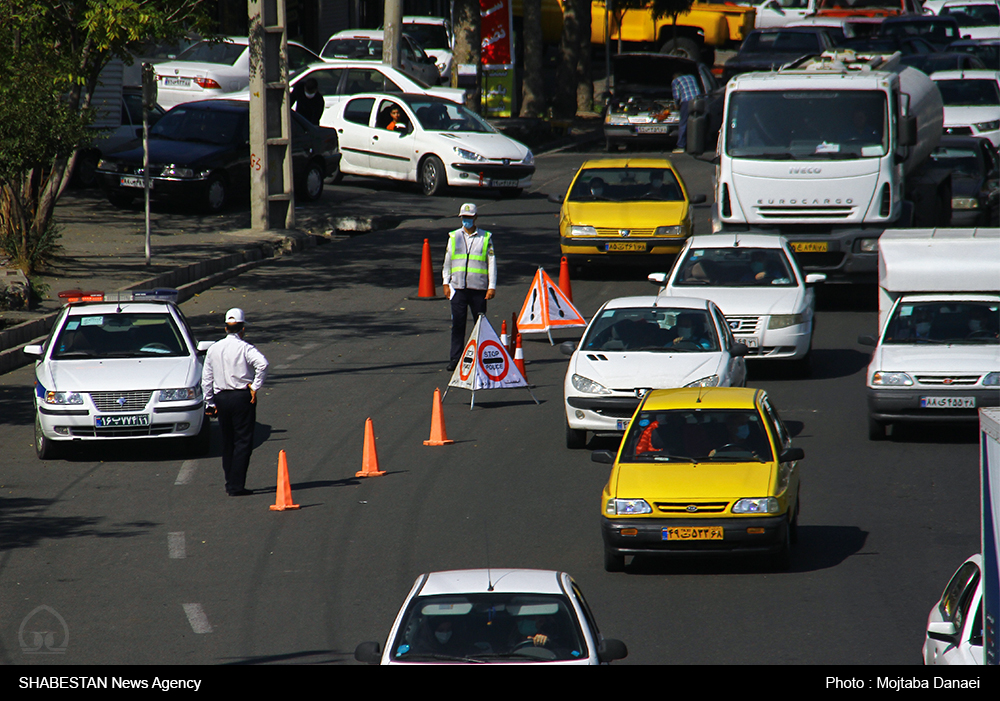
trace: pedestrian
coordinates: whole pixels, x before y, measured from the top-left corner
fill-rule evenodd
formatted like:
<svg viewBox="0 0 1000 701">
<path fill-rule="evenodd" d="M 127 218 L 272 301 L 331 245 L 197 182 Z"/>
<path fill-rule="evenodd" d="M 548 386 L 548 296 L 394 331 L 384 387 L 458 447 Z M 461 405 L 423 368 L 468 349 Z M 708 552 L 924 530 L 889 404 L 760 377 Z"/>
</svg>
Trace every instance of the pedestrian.
<svg viewBox="0 0 1000 701">
<path fill-rule="evenodd" d="M 246 475 L 252 453 L 256 418 L 257 395 L 267 376 L 268 362 L 265 356 L 253 345 L 245 341 L 245 317 L 242 308 L 232 308 L 225 314 L 226 337 L 212 345 L 206 353 L 202 383 L 207 415 L 217 415 L 223 438 L 222 459 L 227 493 L 231 496 L 243 496 L 253 493 L 245 488 Z"/>
<path fill-rule="evenodd" d="M 311 123 L 318 126 L 325 107 L 324 97 L 319 93 L 317 79 L 310 77 L 295 86 L 291 93 L 290 105 L 298 113 Z"/>
<path fill-rule="evenodd" d="M 471 310 L 474 320 L 487 312 L 487 300 L 494 299 L 496 284 L 496 263 L 491 233 L 477 227 L 477 208 L 475 204 L 467 203 L 461 206 L 459 215 L 463 225 L 450 233 L 443 268 L 443 292 L 451 301 L 452 332 L 448 370 L 453 370 L 457 367 L 466 338 L 467 310 Z"/>
<path fill-rule="evenodd" d="M 672 95 L 680 110 L 677 142 L 673 153 L 684 153 L 686 148 L 687 132 L 687 124 L 691 101 L 703 94 L 696 76 L 689 74 L 684 74 L 674 78 L 671 85 Z"/>
</svg>

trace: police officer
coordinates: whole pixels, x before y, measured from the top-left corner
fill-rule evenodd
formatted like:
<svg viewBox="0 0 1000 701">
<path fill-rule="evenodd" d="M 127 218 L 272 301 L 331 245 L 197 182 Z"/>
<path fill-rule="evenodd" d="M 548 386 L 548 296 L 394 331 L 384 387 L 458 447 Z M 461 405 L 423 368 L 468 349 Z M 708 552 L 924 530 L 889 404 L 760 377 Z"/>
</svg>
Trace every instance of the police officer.
<svg viewBox="0 0 1000 701">
<path fill-rule="evenodd" d="M 443 269 L 443 292 L 451 301 L 452 327 L 449 372 L 457 367 L 466 337 L 467 310 L 471 309 L 474 320 L 487 311 L 487 300 L 494 299 L 496 284 L 496 264 L 491 233 L 477 227 L 477 206 L 471 202 L 461 206 L 459 215 L 462 220 L 462 227 L 450 232 Z"/>
<path fill-rule="evenodd" d="M 245 341 L 245 317 L 242 309 L 234 308 L 226 312 L 225 323 L 226 337 L 212 345 L 206 353 L 202 383 L 207 413 L 218 417 L 223 437 L 222 459 L 226 482 L 226 490 L 229 496 L 242 496 L 252 494 L 245 486 L 246 475 L 252 451 L 256 416 L 257 394 L 266 379 L 268 364 L 266 357 L 254 346 Z"/>
</svg>

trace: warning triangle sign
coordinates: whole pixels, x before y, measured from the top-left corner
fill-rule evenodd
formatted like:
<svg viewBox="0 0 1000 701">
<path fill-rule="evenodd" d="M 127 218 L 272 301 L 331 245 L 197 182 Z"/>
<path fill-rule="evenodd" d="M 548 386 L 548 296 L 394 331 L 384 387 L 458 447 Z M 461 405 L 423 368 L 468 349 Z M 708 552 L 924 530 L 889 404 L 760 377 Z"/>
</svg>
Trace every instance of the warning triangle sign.
<svg viewBox="0 0 1000 701">
<path fill-rule="evenodd" d="M 455 369 L 448 387 L 459 387 L 471 390 L 522 387 L 529 386 L 493 328 L 485 316 L 480 316 L 467 342 L 458 365 Z"/>
<path fill-rule="evenodd" d="M 539 268 L 534 278 L 517 321 L 517 330 L 522 333 L 538 333 L 547 332 L 554 328 L 585 327 L 587 322 L 561 289 L 556 285 L 543 269 Z"/>
</svg>

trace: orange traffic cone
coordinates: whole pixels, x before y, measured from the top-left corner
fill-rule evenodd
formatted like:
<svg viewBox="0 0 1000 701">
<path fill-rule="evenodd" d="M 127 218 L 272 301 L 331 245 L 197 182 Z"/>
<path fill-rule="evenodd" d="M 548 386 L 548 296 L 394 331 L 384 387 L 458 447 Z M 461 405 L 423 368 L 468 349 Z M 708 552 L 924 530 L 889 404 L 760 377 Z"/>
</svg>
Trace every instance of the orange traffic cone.
<svg viewBox="0 0 1000 701">
<path fill-rule="evenodd" d="M 561 260 L 558 286 L 570 302 L 572 302 L 572 292 L 568 261 L 564 255 Z"/>
<path fill-rule="evenodd" d="M 356 473 L 356 477 L 378 476 L 386 474 L 378 469 L 378 463 L 372 419 L 370 417 L 366 420 L 365 429 L 362 470 Z"/>
<path fill-rule="evenodd" d="M 522 338 L 520 332 L 516 336 L 516 346 L 514 360 L 515 365 L 525 380 L 527 380 L 525 365 L 522 346 Z"/>
<path fill-rule="evenodd" d="M 293 503 L 288 472 L 286 452 L 280 449 L 278 459 L 277 485 L 276 494 L 276 503 L 268 508 L 273 511 L 279 511 L 299 509 L 299 505 Z"/>
<path fill-rule="evenodd" d="M 454 443 L 454 441 L 447 438 L 442 406 L 441 394 L 439 388 L 435 388 L 432 409 L 432 418 L 430 438 L 422 443 L 428 446 L 440 446 Z"/>
<path fill-rule="evenodd" d="M 506 320 L 503 320 L 501 330 L 500 339 L 500 343 L 505 349 L 509 349 L 509 346 L 507 332 L 507 324 Z"/>
<path fill-rule="evenodd" d="M 433 278 L 429 240 L 425 238 L 423 243 L 421 269 L 418 293 L 418 298 L 436 298 L 436 288 Z"/>
</svg>

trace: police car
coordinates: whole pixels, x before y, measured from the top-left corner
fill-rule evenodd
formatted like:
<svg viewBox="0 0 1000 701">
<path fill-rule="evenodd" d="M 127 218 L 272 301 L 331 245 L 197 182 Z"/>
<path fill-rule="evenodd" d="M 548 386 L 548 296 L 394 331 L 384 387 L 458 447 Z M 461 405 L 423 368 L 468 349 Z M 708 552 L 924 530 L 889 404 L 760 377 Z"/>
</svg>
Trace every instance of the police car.
<svg viewBox="0 0 1000 701">
<path fill-rule="evenodd" d="M 58 295 L 66 302 L 44 344 L 25 346 L 24 353 L 37 357 L 35 368 L 35 446 L 39 459 L 51 459 L 74 441 L 170 437 L 186 439 L 192 452 L 203 453 L 208 449 L 209 434 L 201 385 L 204 352 L 212 342 L 198 343 L 177 304 L 177 290 L 158 289 L 149 291 L 97 292 L 67 291 Z"/>
</svg>

